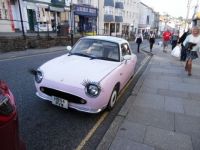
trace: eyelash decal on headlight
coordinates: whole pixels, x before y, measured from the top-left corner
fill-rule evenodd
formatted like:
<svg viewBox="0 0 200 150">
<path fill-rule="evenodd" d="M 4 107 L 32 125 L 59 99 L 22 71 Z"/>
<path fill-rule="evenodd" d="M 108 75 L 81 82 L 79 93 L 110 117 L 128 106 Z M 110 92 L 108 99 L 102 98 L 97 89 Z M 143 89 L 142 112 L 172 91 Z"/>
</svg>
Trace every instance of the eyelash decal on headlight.
<svg viewBox="0 0 200 150">
<path fill-rule="evenodd" d="M 100 82 L 93 82 L 89 80 L 84 80 L 82 83 L 82 85 L 86 87 L 91 84 L 91 85 L 95 85 L 101 90 Z"/>
</svg>

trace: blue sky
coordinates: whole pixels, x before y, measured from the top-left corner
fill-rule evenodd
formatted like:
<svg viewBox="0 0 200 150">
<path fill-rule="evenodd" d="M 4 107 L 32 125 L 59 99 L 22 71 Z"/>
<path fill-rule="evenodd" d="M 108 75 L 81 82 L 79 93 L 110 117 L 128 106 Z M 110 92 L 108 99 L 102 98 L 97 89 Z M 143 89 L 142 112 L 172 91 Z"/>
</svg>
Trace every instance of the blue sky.
<svg viewBox="0 0 200 150">
<path fill-rule="evenodd" d="M 188 0 L 142 0 L 140 1 L 151 7 L 156 11 L 160 12 L 162 14 L 164 12 L 165 12 L 175 17 L 183 16 L 181 17 L 186 18 L 187 10 L 187 4 Z M 190 13 L 189 18 L 191 18 L 194 11 L 194 7 L 196 4 L 198 0 L 191 0 L 192 2 L 191 1 L 190 11 L 189 11 Z"/>
</svg>

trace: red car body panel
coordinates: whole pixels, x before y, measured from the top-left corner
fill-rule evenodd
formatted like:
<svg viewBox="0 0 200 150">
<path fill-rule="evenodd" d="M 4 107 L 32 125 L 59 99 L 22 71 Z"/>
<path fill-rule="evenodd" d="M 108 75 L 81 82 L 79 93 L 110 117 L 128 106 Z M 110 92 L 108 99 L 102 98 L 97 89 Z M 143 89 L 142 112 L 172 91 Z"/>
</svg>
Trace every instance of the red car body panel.
<svg viewBox="0 0 200 150">
<path fill-rule="evenodd" d="M 21 140 L 19 134 L 18 118 L 15 101 L 14 97 L 12 93 L 9 89 L 5 82 L 1 81 L 0 82 L 0 94 L 9 98 L 9 102 L 13 108 L 11 113 L 8 115 L 2 115 L 0 112 L 0 149 L 5 150 L 24 150 L 26 149 L 25 145 Z"/>
</svg>

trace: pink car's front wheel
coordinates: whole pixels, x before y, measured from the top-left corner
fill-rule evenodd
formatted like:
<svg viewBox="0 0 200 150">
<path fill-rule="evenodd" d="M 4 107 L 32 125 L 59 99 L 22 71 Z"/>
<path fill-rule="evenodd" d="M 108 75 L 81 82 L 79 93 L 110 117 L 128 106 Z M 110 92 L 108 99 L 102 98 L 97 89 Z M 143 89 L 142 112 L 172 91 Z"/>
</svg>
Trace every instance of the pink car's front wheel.
<svg viewBox="0 0 200 150">
<path fill-rule="evenodd" d="M 109 111 L 110 110 L 114 107 L 114 106 L 117 100 L 118 95 L 118 91 L 116 87 L 115 87 L 112 92 L 108 105 L 107 107 Z"/>
</svg>

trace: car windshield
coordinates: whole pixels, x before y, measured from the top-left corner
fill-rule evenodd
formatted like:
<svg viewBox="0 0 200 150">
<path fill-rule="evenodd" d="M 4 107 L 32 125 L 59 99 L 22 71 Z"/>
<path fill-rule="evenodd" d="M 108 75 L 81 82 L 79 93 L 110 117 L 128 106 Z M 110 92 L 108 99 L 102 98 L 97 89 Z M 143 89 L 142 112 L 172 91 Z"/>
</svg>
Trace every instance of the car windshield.
<svg viewBox="0 0 200 150">
<path fill-rule="evenodd" d="M 74 47 L 72 50 L 70 54 L 73 55 L 77 55 L 86 57 L 90 57 L 92 59 L 99 59 L 111 61 L 119 61 L 119 45 L 117 43 L 96 39 L 81 39 Z"/>
</svg>

